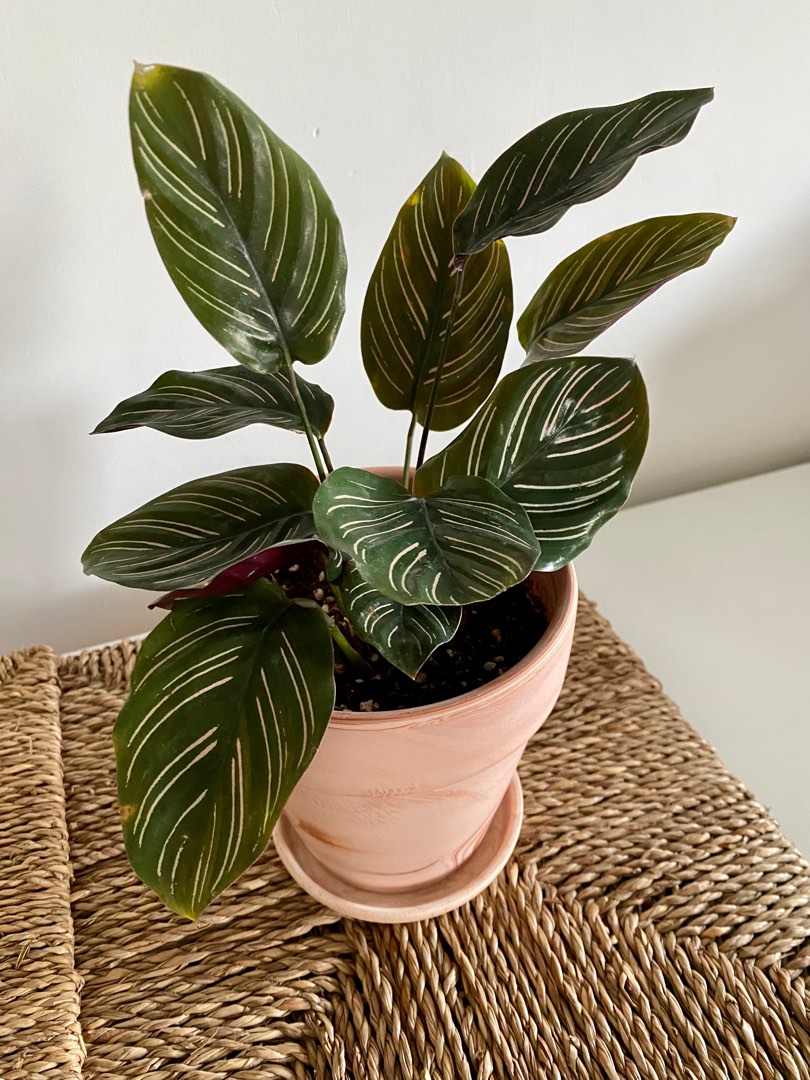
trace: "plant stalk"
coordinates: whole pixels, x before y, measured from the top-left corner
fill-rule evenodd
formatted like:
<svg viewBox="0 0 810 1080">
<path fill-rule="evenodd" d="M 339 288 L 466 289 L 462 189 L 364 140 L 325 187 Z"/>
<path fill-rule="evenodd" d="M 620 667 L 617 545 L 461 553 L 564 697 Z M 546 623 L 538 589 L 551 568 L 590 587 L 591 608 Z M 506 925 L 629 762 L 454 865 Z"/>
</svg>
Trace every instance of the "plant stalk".
<svg viewBox="0 0 810 1080">
<path fill-rule="evenodd" d="M 354 667 L 369 668 L 369 664 L 351 644 L 335 623 L 331 623 L 330 628 L 330 632 L 334 642 L 349 663 Z"/>
<path fill-rule="evenodd" d="M 412 416 L 407 435 L 402 480 L 402 485 L 411 491 L 410 474 L 410 465 L 413 447 L 414 438 L 417 422 L 415 411 Z"/>
<path fill-rule="evenodd" d="M 334 471 L 334 467 L 326 445 L 325 440 L 322 436 L 318 436 L 318 443 L 327 472 L 330 473 Z"/>
<path fill-rule="evenodd" d="M 427 444 L 439 391 L 440 384 L 449 347 L 449 341 L 452 334 L 457 309 L 463 285 L 465 262 L 456 271 L 455 286 L 446 328 L 438 361 L 433 385 L 426 412 L 416 465 L 417 470 L 423 463 L 426 455 Z"/>
<path fill-rule="evenodd" d="M 326 479 L 327 473 L 325 466 L 320 454 L 318 442 L 312 428 L 298 383 L 293 359 L 285 343 L 284 348 L 285 363 L 290 377 L 291 388 L 302 419 L 306 435 L 319 478 L 322 482 Z"/>
</svg>

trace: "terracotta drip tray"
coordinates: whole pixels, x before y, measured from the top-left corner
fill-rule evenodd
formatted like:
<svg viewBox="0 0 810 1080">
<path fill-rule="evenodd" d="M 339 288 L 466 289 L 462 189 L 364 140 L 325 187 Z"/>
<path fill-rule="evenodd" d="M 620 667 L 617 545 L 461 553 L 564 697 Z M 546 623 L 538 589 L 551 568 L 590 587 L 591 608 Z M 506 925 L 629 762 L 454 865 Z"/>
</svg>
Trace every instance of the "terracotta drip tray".
<svg viewBox="0 0 810 1080">
<path fill-rule="evenodd" d="M 272 835 L 277 852 L 293 879 L 325 906 L 343 916 L 380 923 L 405 923 L 438 916 L 460 907 L 484 890 L 504 868 L 517 842 L 522 822 L 523 800 L 519 778 L 516 773 L 480 845 L 466 862 L 440 881 L 419 889 L 387 893 L 373 892 L 354 887 L 344 882 L 319 863 L 301 842 L 283 813 Z"/>
</svg>

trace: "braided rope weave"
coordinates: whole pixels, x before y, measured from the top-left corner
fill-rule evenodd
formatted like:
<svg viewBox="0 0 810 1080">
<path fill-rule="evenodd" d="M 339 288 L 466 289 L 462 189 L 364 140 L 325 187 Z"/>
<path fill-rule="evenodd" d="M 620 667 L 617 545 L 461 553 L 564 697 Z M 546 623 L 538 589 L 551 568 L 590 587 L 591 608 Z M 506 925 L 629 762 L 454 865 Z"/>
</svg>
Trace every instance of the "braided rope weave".
<svg viewBox="0 0 810 1080">
<path fill-rule="evenodd" d="M 41 646 L 0 660 L 0 1075 L 3 1080 L 20 1080 L 46 1072 L 67 1080 L 80 1079 L 83 1056 L 79 1018 L 79 980 L 74 963 L 74 940 L 70 903 L 70 870 L 65 799 L 61 762 L 60 699 L 56 660 L 51 651 Z"/>
<path fill-rule="evenodd" d="M 136 646 L 128 642 L 60 661 L 61 701 L 55 691 L 55 659 L 43 649 L 17 655 L 0 680 L 1 792 L 30 764 L 29 775 L 1 803 L 0 855 L 26 859 L 26 839 L 40 840 L 45 815 L 33 812 L 33 779 L 62 809 L 70 834 L 69 864 L 57 821 L 50 848 L 29 848 L 51 872 L 0 879 L 0 913 L 17 935 L 2 953 L 0 983 L 0 1077 L 16 1080 L 31 1076 L 122 1078 L 413 1080 L 717 1078 L 810 1080 L 810 869 L 772 820 L 684 721 L 639 660 L 583 599 L 568 678 L 556 710 L 527 749 L 521 768 L 526 814 L 520 844 L 504 875 L 470 905 L 435 920 L 395 928 L 340 920 L 297 889 L 271 850 L 193 926 L 171 915 L 138 883 L 124 860 L 116 808 L 110 730 L 131 672 Z M 73 873 L 72 925 L 64 904 L 65 872 Z M 61 713 L 64 790 L 59 784 L 57 707 Z M 86 1057 L 75 1025 L 81 984 L 81 1021 Z"/>
</svg>

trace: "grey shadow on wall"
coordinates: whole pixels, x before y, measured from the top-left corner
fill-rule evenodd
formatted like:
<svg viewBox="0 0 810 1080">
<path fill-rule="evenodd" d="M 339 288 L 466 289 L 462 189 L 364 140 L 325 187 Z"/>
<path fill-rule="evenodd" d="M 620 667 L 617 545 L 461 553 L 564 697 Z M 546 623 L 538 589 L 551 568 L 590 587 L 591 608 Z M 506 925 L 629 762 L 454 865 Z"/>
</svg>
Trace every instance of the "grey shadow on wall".
<svg viewBox="0 0 810 1080">
<path fill-rule="evenodd" d="M 800 228 L 790 227 L 775 235 L 731 277 L 716 308 L 699 322 L 690 323 L 661 350 L 655 362 L 650 442 L 633 501 L 639 503 L 653 497 L 643 480 L 646 470 L 655 478 L 655 498 L 661 498 L 809 461 L 810 457 L 810 219 Z M 744 222 L 740 222 L 727 243 L 744 242 Z M 713 256 L 719 273 L 722 250 Z M 674 400 L 683 403 L 676 409 L 668 404 Z M 688 401 L 688 415 L 683 415 L 684 401 Z"/>
</svg>

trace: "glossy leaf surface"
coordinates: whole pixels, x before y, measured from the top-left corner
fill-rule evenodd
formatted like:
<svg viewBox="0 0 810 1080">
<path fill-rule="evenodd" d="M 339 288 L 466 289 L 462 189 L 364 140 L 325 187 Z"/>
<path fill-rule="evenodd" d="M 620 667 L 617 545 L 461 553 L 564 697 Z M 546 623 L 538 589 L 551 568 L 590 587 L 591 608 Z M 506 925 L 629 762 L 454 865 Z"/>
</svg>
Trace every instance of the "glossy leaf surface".
<svg viewBox="0 0 810 1080">
<path fill-rule="evenodd" d="M 346 263 L 341 229 L 333 207 L 314 171 L 236 96 L 211 77 L 185 69 L 155 65 L 135 68 L 130 97 L 130 122 L 134 159 L 152 234 L 172 280 L 199 321 L 238 361 L 259 372 L 278 370 L 287 354 L 305 363 L 316 363 L 330 351 L 343 315 Z"/>
<path fill-rule="evenodd" d="M 482 250 L 495 240 L 507 236 L 537 233 L 552 227 L 572 205 L 597 198 L 617 185 L 642 154 L 676 144 L 688 133 L 700 108 L 714 97 L 711 89 L 657 92 L 619 105 L 569 112 L 545 122 L 514 143 L 487 170 L 471 198 L 454 224 L 455 249 L 458 255 L 468 255 Z"/>
<path fill-rule="evenodd" d="M 668 281 L 689 270 L 704 264 L 734 226 L 735 219 L 718 214 L 701 213 L 653 218 L 613 231 L 586 245 L 561 262 L 538 289 L 517 324 L 518 336 L 523 347 L 532 352 L 532 361 L 576 354 L 625 314 Z"/>
<path fill-rule="evenodd" d="M 135 872 L 173 910 L 194 919 L 263 852 L 285 800 L 313 757 L 327 726 L 334 701 L 333 654 L 329 629 L 321 611 L 289 602 L 279 588 L 263 580 L 243 594 L 182 602 L 144 641 L 134 667 L 131 691 L 114 727 L 119 795 L 127 853 Z"/>
<path fill-rule="evenodd" d="M 646 390 L 636 363 L 627 359 L 581 357 L 534 364 L 506 376 L 463 432 L 444 450 L 425 463 L 415 476 L 415 492 L 425 494 L 441 488 L 451 477 L 473 475 L 485 477 L 525 508 L 541 548 L 536 569 L 553 570 L 565 565 L 590 544 L 595 533 L 625 502 L 645 449 L 649 423 Z"/>
<path fill-rule="evenodd" d="M 501 367 L 513 311 L 511 279 L 507 249 L 500 243 L 467 262 L 461 295 L 451 325 L 450 318 L 455 282 L 452 227 L 454 219 L 476 186 L 459 163 L 444 153 L 401 209 L 372 274 L 364 304 L 361 329 L 363 363 L 378 399 L 389 408 L 414 412 L 420 423 L 424 421 L 444 338 L 450 333 L 437 401 L 431 425 L 434 430 L 449 430 L 470 417 L 493 387 Z"/>
<path fill-rule="evenodd" d="M 494 485 L 478 477 L 456 477 L 426 498 L 416 497 L 396 481 L 353 468 L 339 468 L 324 481 L 315 497 L 313 509 L 320 538 L 355 561 L 359 574 L 379 591 L 402 604 L 461 605 L 494 596 L 527 577 L 537 557 L 538 546 L 524 510 Z"/>
<path fill-rule="evenodd" d="M 450 640 L 458 629 L 461 618 L 461 608 L 420 605 L 405 606 L 379 592 L 375 587 L 367 582 L 351 560 L 347 560 L 340 580 L 339 593 L 341 608 L 359 637 L 372 646 L 394 666 L 413 678 L 436 648 Z"/>
<path fill-rule="evenodd" d="M 198 439 L 215 437 L 255 423 L 262 423 L 296 432 L 305 431 L 300 410 L 291 389 L 289 374 L 285 371 L 262 374 L 240 367 L 232 366 L 200 372 L 170 371 L 163 374 L 145 391 L 123 400 L 97 427 L 93 433 L 113 432 L 136 427 L 149 427 L 180 438 Z M 331 421 L 334 403 L 330 394 L 298 376 L 297 380 L 312 428 L 317 435 L 324 435 Z"/>
<path fill-rule="evenodd" d="M 308 469 L 294 463 L 247 467 L 198 479 L 166 492 L 103 529 L 83 553 L 84 572 L 124 585 L 161 591 L 206 586 L 219 572 L 265 549 L 315 537 L 311 508 L 318 481 Z"/>
</svg>

